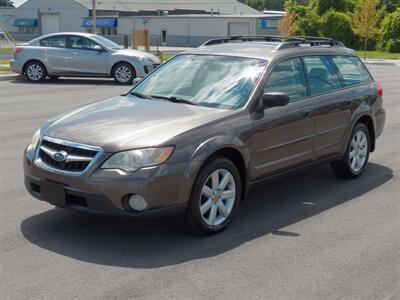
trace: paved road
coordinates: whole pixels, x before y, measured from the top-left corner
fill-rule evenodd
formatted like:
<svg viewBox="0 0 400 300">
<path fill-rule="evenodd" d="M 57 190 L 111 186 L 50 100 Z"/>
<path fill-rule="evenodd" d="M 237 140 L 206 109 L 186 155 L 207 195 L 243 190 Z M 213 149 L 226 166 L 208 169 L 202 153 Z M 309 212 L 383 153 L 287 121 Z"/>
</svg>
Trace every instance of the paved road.
<svg viewBox="0 0 400 300">
<path fill-rule="evenodd" d="M 357 181 L 344 181 L 334 178 L 328 166 L 320 167 L 253 188 L 249 200 L 241 205 L 239 214 L 229 229 L 221 234 L 211 237 L 193 237 L 180 230 L 171 220 L 146 220 L 142 221 L 92 216 L 56 209 L 29 196 L 24 190 L 21 166 L 22 151 L 39 125 L 49 117 L 76 106 L 123 92 L 127 88 L 113 85 L 112 81 L 63 80 L 41 84 L 30 84 L 20 80 L 0 83 L 0 199 L 1 205 L 0 228 L 0 294 L 2 299 L 61 299 L 82 298 L 121 299 L 126 298 L 159 299 L 215 299 L 400 299 L 400 156 L 400 67 L 370 65 L 373 74 L 382 82 L 388 116 L 387 125 L 364 176 Z"/>
</svg>

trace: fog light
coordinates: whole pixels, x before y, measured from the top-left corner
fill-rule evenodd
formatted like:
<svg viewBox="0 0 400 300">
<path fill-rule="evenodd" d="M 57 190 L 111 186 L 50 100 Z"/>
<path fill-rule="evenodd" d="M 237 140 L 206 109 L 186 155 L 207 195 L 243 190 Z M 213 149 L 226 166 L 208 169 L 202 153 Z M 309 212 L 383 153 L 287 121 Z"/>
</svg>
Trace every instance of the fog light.
<svg viewBox="0 0 400 300">
<path fill-rule="evenodd" d="M 133 194 L 135 195 L 130 196 L 128 202 L 129 207 L 136 211 L 142 211 L 146 209 L 147 207 L 147 201 L 141 196 L 137 194 Z"/>
</svg>

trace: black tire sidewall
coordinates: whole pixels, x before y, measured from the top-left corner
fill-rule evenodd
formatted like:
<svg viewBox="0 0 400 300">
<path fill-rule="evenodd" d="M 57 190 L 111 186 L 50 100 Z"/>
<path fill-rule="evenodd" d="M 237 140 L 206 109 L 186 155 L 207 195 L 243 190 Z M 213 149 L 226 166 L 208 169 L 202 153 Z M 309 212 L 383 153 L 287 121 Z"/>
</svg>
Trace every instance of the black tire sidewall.
<svg viewBox="0 0 400 300">
<path fill-rule="evenodd" d="M 32 61 L 27 64 L 25 68 L 25 76 L 27 79 L 28 80 L 32 82 L 39 82 L 44 81 L 47 75 L 47 72 L 45 66 L 41 63 L 36 61 Z M 41 67 L 42 69 L 42 75 L 40 79 L 36 80 L 31 79 L 28 75 L 27 72 L 28 68 L 32 65 L 37 65 Z"/>
<path fill-rule="evenodd" d="M 191 220 L 200 232 L 208 234 L 216 233 L 226 228 L 228 224 L 232 221 L 237 211 L 240 201 L 241 197 L 242 185 L 239 172 L 236 166 L 228 159 L 221 157 L 217 157 L 205 165 L 200 172 L 196 180 L 192 190 L 191 197 L 188 207 L 189 216 Z M 230 214 L 226 220 L 219 225 L 211 226 L 206 223 L 203 219 L 200 212 L 200 200 L 201 191 L 206 181 L 210 175 L 217 169 L 225 169 L 229 171 L 232 175 L 234 177 L 236 190 L 235 201 L 232 209 Z"/>
<path fill-rule="evenodd" d="M 368 162 L 371 146 L 370 134 L 368 129 L 366 125 L 362 123 L 359 123 L 353 128 L 352 133 L 350 139 L 347 146 L 346 154 L 344 160 L 345 165 L 347 170 L 351 175 L 353 177 L 358 177 L 363 173 Z M 367 149 L 367 153 L 365 162 L 361 169 L 357 172 L 354 172 L 352 168 L 351 168 L 349 156 L 350 156 L 350 152 L 351 144 L 355 135 L 358 131 L 363 131 L 365 134 L 367 138 L 367 144 L 368 142 Z"/>
<path fill-rule="evenodd" d="M 120 63 L 116 65 L 113 71 L 113 77 L 114 79 L 117 83 L 125 85 L 130 84 L 132 83 L 136 76 L 136 74 L 135 70 L 132 65 L 131 65 L 128 63 Z M 131 77 L 129 81 L 125 82 L 121 82 L 117 79 L 116 74 L 117 69 L 122 66 L 125 66 L 129 68 L 131 72 Z"/>
</svg>

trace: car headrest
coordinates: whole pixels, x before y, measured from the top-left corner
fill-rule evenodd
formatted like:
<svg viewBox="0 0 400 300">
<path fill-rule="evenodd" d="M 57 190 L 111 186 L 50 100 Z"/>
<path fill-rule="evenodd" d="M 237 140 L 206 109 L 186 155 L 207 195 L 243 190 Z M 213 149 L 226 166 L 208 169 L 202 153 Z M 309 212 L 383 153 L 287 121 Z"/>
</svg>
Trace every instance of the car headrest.
<svg viewBox="0 0 400 300">
<path fill-rule="evenodd" d="M 310 79 L 316 78 L 326 80 L 328 79 L 329 75 L 326 69 L 317 67 L 312 69 L 311 70 L 309 74 Z"/>
</svg>

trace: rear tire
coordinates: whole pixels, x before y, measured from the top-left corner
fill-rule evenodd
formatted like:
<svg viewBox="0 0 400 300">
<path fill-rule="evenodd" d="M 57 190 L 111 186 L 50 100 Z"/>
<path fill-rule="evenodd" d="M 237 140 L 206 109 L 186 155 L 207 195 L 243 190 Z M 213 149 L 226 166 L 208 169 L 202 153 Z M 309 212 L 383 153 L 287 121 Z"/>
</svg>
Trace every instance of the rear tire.
<svg viewBox="0 0 400 300">
<path fill-rule="evenodd" d="M 228 159 L 223 157 L 217 157 L 205 165 L 200 172 L 194 184 L 191 196 L 184 219 L 186 228 L 194 233 L 204 235 L 209 235 L 217 233 L 221 231 L 227 227 L 233 219 L 237 211 L 241 196 L 241 189 L 242 189 L 239 171 L 235 165 Z"/>
<path fill-rule="evenodd" d="M 37 61 L 31 61 L 26 65 L 25 70 L 25 75 L 28 80 L 34 82 L 39 82 L 44 81 L 47 75 L 46 69 L 44 65 L 41 63 Z"/>
<path fill-rule="evenodd" d="M 133 67 L 128 63 L 119 63 L 114 67 L 113 72 L 113 77 L 116 82 L 120 84 L 131 84 L 133 80 L 136 76 L 136 73 Z"/>
<path fill-rule="evenodd" d="M 340 161 L 331 163 L 332 169 L 335 175 L 341 178 L 348 179 L 354 179 L 358 177 L 363 173 L 368 161 L 370 150 L 371 144 L 369 131 L 366 125 L 362 123 L 358 123 L 353 129 L 347 148 L 344 158 Z"/>
</svg>

